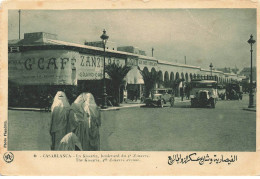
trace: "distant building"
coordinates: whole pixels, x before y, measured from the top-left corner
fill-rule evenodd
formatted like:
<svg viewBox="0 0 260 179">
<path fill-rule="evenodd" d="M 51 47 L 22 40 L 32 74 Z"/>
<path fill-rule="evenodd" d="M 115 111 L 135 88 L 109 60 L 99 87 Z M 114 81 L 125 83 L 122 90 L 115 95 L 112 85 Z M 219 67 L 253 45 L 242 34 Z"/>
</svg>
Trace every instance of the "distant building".
<svg viewBox="0 0 260 179">
<path fill-rule="evenodd" d="M 226 67 L 224 68 L 217 68 L 218 71 L 221 71 L 225 73 L 231 73 L 238 74 L 236 73 L 240 70 L 236 67 L 234 68 Z"/>
<path fill-rule="evenodd" d="M 242 70 L 240 73 L 240 75 L 244 75 L 245 76 L 249 79 L 250 79 L 251 69 L 250 67 L 246 67 L 243 69 Z M 256 81 L 256 67 L 253 67 L 252 69 L 252 73 L 253 81 Z"/>
<path fill-rule="evenodd" d="M 103 46 L 103 42 L 101 41 L 96 41 L 92 42 L 86 42 L 83 44 L 90 46 L 104 48 Z M 117 50 L 117 44 L 115 42 L 107 41 L 106 45 L 106 49 L 115 50 Z"/>
<path fill-rule="evenodd" d="M 123 47 L 118 47 L 117 50 L 120 51 L 131 53 L 138 54 L 138 55 L 142 55 L 146 56 L 146 55 L 145 51 L 139 49 L 139 48 L 131 46 L 121 46 Z"/>
</svg>

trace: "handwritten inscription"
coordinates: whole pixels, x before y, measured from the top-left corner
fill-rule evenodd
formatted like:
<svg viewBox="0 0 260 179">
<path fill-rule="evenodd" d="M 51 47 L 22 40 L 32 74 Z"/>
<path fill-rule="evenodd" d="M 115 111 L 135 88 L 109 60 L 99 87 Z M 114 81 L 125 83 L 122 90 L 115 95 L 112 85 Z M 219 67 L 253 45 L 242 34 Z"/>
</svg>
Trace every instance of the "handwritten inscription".
<svg viewBox="0 0 260 179">
<path fill-rule="evenodd" d="M 202 156 L 198 156 L 197 153 L 193 153 L 185 156 L 182 156 L 182 154 L 177 154 L 170 156 L 168 156 L 168 165 L 179 164 L 186 164 L 190 162 L 198 162 L 199 165 L 203 165 L 207 163 L 208 164 L 213 164 L 226 163 L 229 165 L 237 161 L 237 155 L 232 155 L 229 157 L 225 157 L 222 155 L 218 156 L 216 155 L 210 156 L 209 154 Z"/>
</svg>

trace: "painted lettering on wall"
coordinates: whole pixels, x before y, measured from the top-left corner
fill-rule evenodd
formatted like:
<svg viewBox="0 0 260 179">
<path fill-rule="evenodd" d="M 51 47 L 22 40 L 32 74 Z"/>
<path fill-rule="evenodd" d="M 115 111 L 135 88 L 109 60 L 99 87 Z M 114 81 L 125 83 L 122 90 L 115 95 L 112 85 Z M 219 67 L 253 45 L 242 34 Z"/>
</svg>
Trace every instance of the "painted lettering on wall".
<svg viewBox="0 0 260 179">
<path fill-rule="evenodd" d="M 72 75 L 72 65 L 71 60 L 77 54 L 74 52 L 70 52 L 63 50 L 44 50 L 40 51 L 33 51 L 21 53 L 8 53 L 8 78 L 9 80 L 19 84 L 67 84 L 71 85 L 75 80 L 75 76 Z"/>
<path fill-rule="evenodd" d="M 76 65 L 77 79 L 80 80 L 95 80 L 102 79 L 103 75 L 103 69 L 104 57 L 102 56 L 89 55 L 85 54 L 80 54 L 80 55 L 76 61 Z M 125 59 L 116 58 L 112 57 L 106 57 L 105 60 L 106 65 L 115 63 L 116 64 L 121 65 L 125 65 Z"/>
</svg>

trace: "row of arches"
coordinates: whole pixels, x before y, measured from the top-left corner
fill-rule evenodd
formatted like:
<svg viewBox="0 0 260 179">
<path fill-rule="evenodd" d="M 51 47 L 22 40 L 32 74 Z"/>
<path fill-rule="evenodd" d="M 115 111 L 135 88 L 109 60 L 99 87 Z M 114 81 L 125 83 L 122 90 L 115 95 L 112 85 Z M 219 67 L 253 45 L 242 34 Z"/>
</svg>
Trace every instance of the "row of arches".
<svg viewBox="0 0 260 179">
<path fill-rule="evenodd" d="M 171 82 L 171 81 L 183 79 L 183 81 L 188 82 L 189 82 L 193 79 L 203 79 L 214 80 L 224 84 L 229 83 L 232 81 L 230 78 L 224 77 L 219 77 L 216 75 L 213 76 L 209 75 L 204 75 L 192 73 L 187 73 L 180 72 L 182 73 L 176 72 L 177 73 L 165 71 L 163 75 L 163 73 L 160 69 L 159 71 L 159 81 L 164 82 Z M 155 68 L 152 68 L 151 70 L 152 72 L 156 72 Z M 144 70 L 149 71 L 147 67 L 144 67 L 143 71 Z"/>
</svg>

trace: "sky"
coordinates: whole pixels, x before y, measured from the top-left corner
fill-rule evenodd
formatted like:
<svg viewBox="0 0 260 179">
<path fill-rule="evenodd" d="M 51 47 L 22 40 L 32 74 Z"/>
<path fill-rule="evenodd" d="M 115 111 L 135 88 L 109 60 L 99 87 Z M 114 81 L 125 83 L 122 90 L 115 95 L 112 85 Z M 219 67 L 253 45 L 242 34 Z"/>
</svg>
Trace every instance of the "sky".
<svg viewBox="0 0 260 179">
<path fill-rule="evenodd" d="M 106 29 L 110 41 L 117 43 L 117 46 L 134 46 L 146 51 L 147 56 L 151 56 L 151 49 L 154 48 L 154 55 L 157 59 L 171 62 L 184 63 L 185 56 L 188 65 L 193 65 L 208 69 L 211 62 L 215 68 L 232 67 L 236 67 L 240 69 L 250 66 L 250 46 L 247 42 L 251 34 L 256 38 L 256 9 L 151 9 L 147 10 L 143 9 L 136 10 L 132 9 L 125 10 L 21 10 L 21 38 L 24 33 L 35 32 L 47 32 L 57 34 L 59 40 L 82 44 L 86 41 L 99 41 L 102 34 L 103 29 Z M 8 16 L 8 36 L 9 40 L 18 39 L 18 20 L 19 18 L 17 10 L 10 10 Z M 255 65 L 256 53 L 256 44 L 253 45 L 253 65 Z"/>
</svg>

